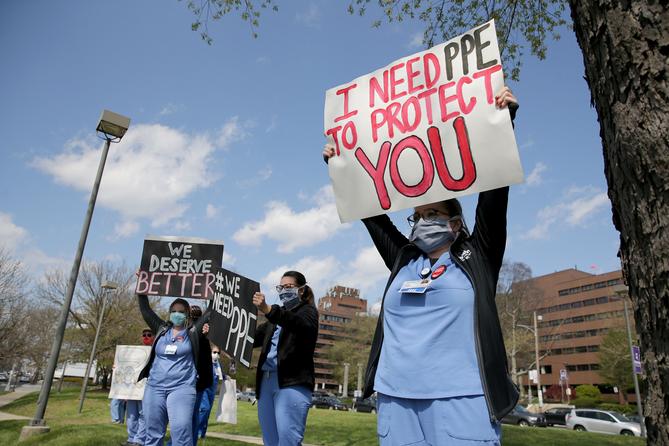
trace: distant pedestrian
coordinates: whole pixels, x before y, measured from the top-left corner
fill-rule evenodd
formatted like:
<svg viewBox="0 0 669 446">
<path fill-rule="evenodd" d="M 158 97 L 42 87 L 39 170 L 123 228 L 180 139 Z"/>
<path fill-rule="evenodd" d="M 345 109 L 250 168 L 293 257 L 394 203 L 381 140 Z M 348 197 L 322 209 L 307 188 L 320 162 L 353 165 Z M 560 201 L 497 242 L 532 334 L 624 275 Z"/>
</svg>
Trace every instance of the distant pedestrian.
<svg viewBox="0 0 669 446">
<path fill-rule="evenodd" d="M 123 446 L 143 446 L 145 438 L 145 421 L 144 419 L 141 400 L 127 400 L 126 405 L 126 413 L 127 415 L 126 422 L 128 437 L 126 442 L 120 444 Z M 152 346 L 154 338 L 154 336 L 151 330 L 147 328 L 142 331 L 142 344 L 146 346 Z"/>
</svg>

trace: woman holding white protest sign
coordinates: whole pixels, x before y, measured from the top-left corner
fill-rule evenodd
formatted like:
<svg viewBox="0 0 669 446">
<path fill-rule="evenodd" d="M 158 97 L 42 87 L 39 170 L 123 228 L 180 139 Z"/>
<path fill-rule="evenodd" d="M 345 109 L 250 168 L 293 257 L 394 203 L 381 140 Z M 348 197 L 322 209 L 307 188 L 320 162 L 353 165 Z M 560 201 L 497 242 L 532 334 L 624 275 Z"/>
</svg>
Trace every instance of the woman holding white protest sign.
<svg viewBox="0 0 669 446">
<path fill-rule="evenodd" d="M 170 425 L 171 438 L 173 446 L 193 446 L 193 416 L 196 397 L 196 389 L 205 388 L 211 385 L 211 381 L 205 383 L 202 377 L 211 376 L 210 370 L 204 371 L 202 367 L 211 368 L 211 362 L 201 361 L 199 356 L 200 346 L 209 342 L 205 335 L 208 331 L 207 313 L 194 324 L 189 323 L 190 306 L 186 300 L 179 298 L 174 300 L 169 308 L 169 321 L 164 321 L 151 309 L 146 295 L 138 295 L 139 307 L 144 319 L 153 332 L 157 333 L 153 343 L 149 361 L 140 374 L 138 379 L 147 378 L 143 402 L 143 409 L 146 427 L 145 446 L 162 446 L 168 421 Z"/>
<path fill-rule="evenodd" d="M 253 303 L 269 320 L 257 328 L 254 340 L 254 347 L 262 347 L 257 369 L 256 382 L 256 391 L 258 398 L 258 416 L 262 431 L 264 445 L 269 446 L 293 446 L 300 445 L 303 439 L 308 411 L 311 405 L 312 390 L 315 384 L 313 359 L 318 331 L 318 312 L 314 304 L 314 295 L 303 274 L 296 271 L 289 271 L 284 274 L 276 288 L 282 305 L 267 305 L 264 294 L 260 292 L 254 294 Z"/>
<path fill-rule="evenodd" d="M 455 199 L 418 206 L 408 220 L 411 231 L 408 238 L 399 231 L 385 214 L 363 220 L 377 249 L 391 273 L 387 285 L 366 371 L 364 397 L 378 392 L 378 436 L 381 445 L 499 445 L 501 431 L 499 422 L 517 403 L 518 391 L 508 376 L 505 348 L 495 304 L 496 285 L 505 249 L 508 187 L 479 193 L 474 230 L 470 235 L 464 222 L 460 203 Z M 509 107 L 513 120 L 518 103 L 508 87 L 504 87 L 495 98 L 497 108 Z M 334 155 L 334 148 L 328 145 L 323 152 L 326 161 Z"/>
</svg>

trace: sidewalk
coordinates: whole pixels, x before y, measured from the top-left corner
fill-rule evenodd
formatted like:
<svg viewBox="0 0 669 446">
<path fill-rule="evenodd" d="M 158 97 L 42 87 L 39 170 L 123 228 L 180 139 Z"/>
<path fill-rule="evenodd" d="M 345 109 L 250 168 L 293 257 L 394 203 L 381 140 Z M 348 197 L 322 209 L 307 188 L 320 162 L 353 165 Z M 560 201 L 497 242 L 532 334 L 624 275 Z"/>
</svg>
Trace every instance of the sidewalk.
<svg viewBox="0 0 669 446">
<path fill-rule="evenodd" d="M 235 435 L 209 431 L 205 434 L 209 437 L 230 440 L 247 443 L 250 444 L 263 445 L 262 438 L 250 436 Z M 303 443 L 303 446 L 316 446 L 305 443 Z"/>
<path fill-rule="evenodd" d="M 0 408 L 1 408 L 18 399 L 26 395 L 40 390 L 40 385 L 24 385 L 22 386 L 17 386 L 14 391 L 0 396 Z M 16 415 L 0 411 L 0 421 L 15 420 L 28 420 L 31 418 L 28 417 Z"/>
</svg>

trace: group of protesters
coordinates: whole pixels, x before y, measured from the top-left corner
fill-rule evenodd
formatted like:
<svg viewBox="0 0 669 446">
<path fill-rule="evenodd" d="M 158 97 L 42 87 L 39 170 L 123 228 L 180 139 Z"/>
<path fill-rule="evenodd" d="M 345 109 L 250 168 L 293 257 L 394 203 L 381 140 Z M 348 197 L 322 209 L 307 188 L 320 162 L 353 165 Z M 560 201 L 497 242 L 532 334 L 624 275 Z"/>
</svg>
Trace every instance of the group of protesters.
<svg viewBox="0 0 669 446">
<path fill-rule="evenodd" d="M 385 214 L 362 220 L 390 273 L 368 361 L 363 397 L 377 393 L 377 433 L 380 445 L 439 446 L 500 445 L 500 419 L 516 405 L 519 392 L 508 376 L 505 349 L 494 298 L 506 242 L 506 217 L 509 187 L 479 193 L 474 226 L 470 233 L 457 198 L 415 207 L 407 220 L 411 232 L 407 238 Z M 268 320 L 256 329 L 253 347 L 261 347 L 256 376 L 259 421 L 265 446 L 294 446 L 302 443 L 314 385 L 314 359 L 319 317 L 312 292 L 303 273 L 287 270 L 276 287 L 280 304 L 269 305 L 263 292 L 253 294 L 253 303 Z M 143 442 L 129 436 L 128 444 L 162 445 L 168 422 L 171 427 L 171 445 L 194 446 L 208 416 L 198 410 L 205 394 L 215 386 L 208 335 L 208 311 L 203 315 L 182 298 L 172 301 L 167 322 L 151 310 L 147 296 L 139 295 L 139 307 L 152 335 L 150 359 L 138 378 L 148 378 L 139 412 L 145 426 Z M 518 106 L 512 92 L 505 86 L 495 97 L 495 106 L 509 109 L 513 121 Z M 327 163 L 335 154 L 335 147 L 326 145 L 322 155 Z"/>
</svg>

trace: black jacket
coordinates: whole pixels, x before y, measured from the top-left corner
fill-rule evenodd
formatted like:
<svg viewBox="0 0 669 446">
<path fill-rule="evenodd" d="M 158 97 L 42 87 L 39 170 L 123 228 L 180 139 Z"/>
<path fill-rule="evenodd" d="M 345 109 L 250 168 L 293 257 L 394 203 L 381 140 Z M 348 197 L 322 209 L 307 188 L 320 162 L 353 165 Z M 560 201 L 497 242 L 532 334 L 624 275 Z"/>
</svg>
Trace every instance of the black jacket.
<svg viewBox="0 0 669 446">
<path fill-rule="evenodd" d="M 474 290 L 474 323 L 476 351 L 482 385 L 492 421 L 498 421 L 516 405 L 519 395 L 517 387 L 512 383 L 508 374 L 507 360 L 501 328 L 495 303 L 496 286 L 506 244 L 506 216 L 509 187 L 479 193 L 475 225 L 472 235 L 468 237 L 461 233 L 453 243 L 450 250 L 451 259 L 461 267 L 470 279 Z M 401 268 L 422 254 L 393 224 L 387 214 L 363 220 L 376 247 L 391 273 L 384 292 L 384 299 L 390 285 Z M 365 376 L 364 396 L 367 397 L 373 393 L 374 380 L 383 342 L 383 308 L 382 304 Z"/>
<path fill-rule="evenodd" d="M 254 347 L 262 347 L 257 368 L 256 379 L 256 393 L 259 399 L 263 372 L 262 368 L 271 347 L 271 340 L 277 325 L 281 326 L 282 330 L 277 349 L 277 365 L 279 388 L 303 384 L 311 390 L 315 387 L 314 366 L 314 354 L 318 332 L 318 325 L 319 315 L 315 306 L 303 302 L 291 310 L 286 310 L 278 305 L 273 305 L 271 310 L 266 316 L 268 321 L 257 328 L 254 339 Z"/>
<path fill-rule="evenodd" d="M 209 348 L 209 341 L 202 332 L 203 325 L 208 322 L 209 314 L 209 309 L 198 320 L 195 324 L 188 327 L 188 334 L 192 348 L 194 362 L 197 373 L 196 391 L 201 391 L 212 385 L 213 381 L 212 367 L 210 349 L 208 356 L 204 356 L 204 345 Z M 138 300 L 140 311 L 145 321 L 156 335 L 151 350 L 149 361 L 139 375 L 138 381 L 149 376 L 150 370 L 155 357 L 155 348 L 160 337 L 164 335 L 172 328 L 173 324 L 169 321 L 164 321 L 151 309 L 147 295 L 138 295 Z"/>
</svg>

